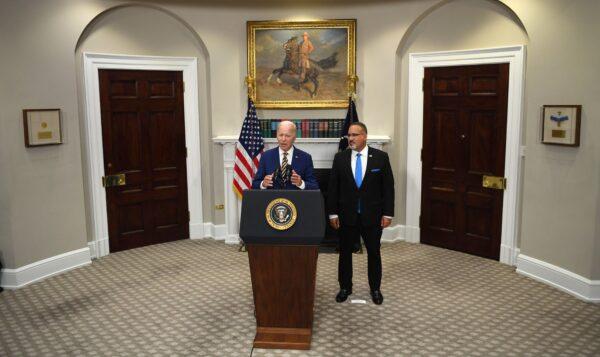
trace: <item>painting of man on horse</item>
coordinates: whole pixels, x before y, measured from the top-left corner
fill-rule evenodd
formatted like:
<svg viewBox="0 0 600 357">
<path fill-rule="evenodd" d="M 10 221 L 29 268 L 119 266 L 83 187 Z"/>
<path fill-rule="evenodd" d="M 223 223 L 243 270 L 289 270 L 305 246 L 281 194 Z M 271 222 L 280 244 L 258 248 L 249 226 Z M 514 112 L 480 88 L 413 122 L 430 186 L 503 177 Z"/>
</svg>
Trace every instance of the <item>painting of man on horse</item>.
<svg viewBox="0 0 600 357">
<path fill-rule="evenodd" d="M 264 100 L 293 100 L 298 101 L 320 99 L 326 100 L 346 98 L 346 82 L 348 63 L 344 60 L 348 55 L 347 41 L 348 37 L 346 29 L 273 29 L 257 32 L 256 37 L 256 69 L 257 95 Z"/>
<path fill-rule="evenodd" d="M 319 61 L 315 61 L 310 58 L 310 53 L 314 51 L 314 47 L 310 41 L 308 33 L 304 32 L 303 37 L 303 41 L 299 44 L 297 36 L 293 36 L 283 44 L 285 55 L 282 66 L 273 70 L 266 81 L 269 83 L 274 75 L 278 84 L 282 84 L 281 77 L 284 73 L 297 76 L 297 82 L 293 84 L 293 88 L 298 92 L 302 87 L 310 94 L 311 98 L 316 98 L 319 87 L 319 76 L 320 72 L 318 68 L 325 70 L 331 69 L 337 65 L 337 52 L 335 52 L 327 58 Z M 312 90 L 308 87 L 304 85 L 312 81 Z M 311 63 L 316 64 L 311 67 Z"/>
</svg>

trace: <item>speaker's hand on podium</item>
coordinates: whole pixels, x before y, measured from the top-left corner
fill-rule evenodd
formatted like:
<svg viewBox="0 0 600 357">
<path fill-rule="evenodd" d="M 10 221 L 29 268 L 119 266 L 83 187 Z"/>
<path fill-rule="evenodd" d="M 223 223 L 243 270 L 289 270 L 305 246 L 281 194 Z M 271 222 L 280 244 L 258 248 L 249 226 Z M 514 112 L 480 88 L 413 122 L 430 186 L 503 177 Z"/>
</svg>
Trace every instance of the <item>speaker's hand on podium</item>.
<svg viewBox="0 0 600 357">
<path fill-rule="evenodd" d="M 340 226 L 339 218 L 337 217 L 333 218 L 330 218 L 330 223 L 331 227 L 337 230 Z"/>
</svg>

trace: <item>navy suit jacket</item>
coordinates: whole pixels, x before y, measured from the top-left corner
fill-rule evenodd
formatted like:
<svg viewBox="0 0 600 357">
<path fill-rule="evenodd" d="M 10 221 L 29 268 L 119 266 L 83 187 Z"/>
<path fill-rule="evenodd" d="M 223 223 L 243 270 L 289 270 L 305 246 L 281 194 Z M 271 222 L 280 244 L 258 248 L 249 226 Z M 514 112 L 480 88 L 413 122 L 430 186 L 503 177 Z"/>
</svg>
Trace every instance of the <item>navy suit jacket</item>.
<svg viewBox="0 0 600 357">
<path fill-rule="evenodd" d="M 305 190 L 317 190 L 319 187 L 314 172 L 313 164 L 311 155 L 295 147 L 291 165 L 292 169 L 300 176 L 305 183 Z M 275 148 L 265 151 L 262 155 L 260 160 L 259 167 L 253 180 L 252 185 L 252 189 L 260 189 L 260 185 L 266 175 L 273 174 L 275 170 L 280 167 L 279 151 L 279 147 L 275 147 Z M 277 189 L 300 189 L 289 181 L 282 187 L 275 181 L 272 188 Z"/>
</svg>

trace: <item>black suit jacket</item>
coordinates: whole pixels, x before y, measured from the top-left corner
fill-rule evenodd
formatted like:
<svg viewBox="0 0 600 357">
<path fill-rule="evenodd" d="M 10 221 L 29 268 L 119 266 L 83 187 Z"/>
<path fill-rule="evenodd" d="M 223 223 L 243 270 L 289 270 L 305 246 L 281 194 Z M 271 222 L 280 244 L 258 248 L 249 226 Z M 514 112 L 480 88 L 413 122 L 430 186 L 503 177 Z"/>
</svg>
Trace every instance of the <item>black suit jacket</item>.
<svg viewBox="0 0 600 357">
<path fill-rule="evenodd" d="M 333 162 L 328 189 L 328 200 L 327 205 L 329 214 L 337 214 L 342 225 L 356 225 L 358 216 L 358 201 L 361 200 L 361 223 L 366 226 L 380 225 L 382 216 L 394 216 L 394 179 L 387 153 L 369 146 L 367 166 L 361 187 L 357 188 L 351 166 L 351 156 L 352 150 L 348 149 L 336 154 Z"/>
</svg>

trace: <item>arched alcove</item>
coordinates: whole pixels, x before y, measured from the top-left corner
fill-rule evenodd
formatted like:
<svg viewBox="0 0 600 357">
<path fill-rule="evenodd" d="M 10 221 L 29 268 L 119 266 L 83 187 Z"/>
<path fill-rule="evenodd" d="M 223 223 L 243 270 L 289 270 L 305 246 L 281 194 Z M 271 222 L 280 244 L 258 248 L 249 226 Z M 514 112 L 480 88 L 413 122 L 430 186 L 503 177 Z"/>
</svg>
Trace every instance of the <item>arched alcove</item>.
<svg viewBox="0 0 600 357">
<path fill-rule="evenodd" d="M 505 45 L 513 45 L 512 41 L 524 41 L 519 44 L 526 44 L 528 40 L 528 33 L 523 23 L 516 13 L 504 3 L 494 0 L 444 0 L 428 9 L 411 24 L 400 41 L 397 48 L 397 55 L 402 56 L 406 53 L 420 50 L 425 51 L 431 50 L 426 47 L 429 39 L 429 45 L 436 47 L 433 51 L 456 50 L 480 47 L 487 44 L 489 48 Z M 436 41 L 431 41 L 433 35 Z"/>
<path fill-rule="evenodd" d="M 212 221 L 212 209 L 214 198 L 213 179 L 208 169 L 201 171 L 199 167 L 212 167 L 212 160 L 210 140 L 211 134 L 209 79 L 209 55 L 204 43 L 191 26 L 174 14 L 161 8 L 149 5 L 124 5 L 109 9 L 96 16 L 85 28 L 78 40 L 75 52 L 81 125 L 84 177 L 86 198 L 87 222 L 96 250 L 96 256 L 107 252 L 107 233 L 101 194 L 95 183 L 101 167 L 98 162 L 101 137 L 99 131 L 97 110 L 95 106 L 97 83 L 89 79 L 94 77 L 94 69 L 101 65 L 112 68 L 161 69 L 170 68 L 183 71 L 186 90 L 184 102 L 186 122 L 186 145 L 188 149 L 188 191 L 190 215 L 190 234 L 192 238 L 204 237 L 204 221 Z"/>
<path fill-rule="evenodd" d="M 402 201 L 409 204 L 413 197 L 408 191 L 420 190 L 420 179 L 417 185 L 410 185 L 411 178 L 421 173 L 415 174 L 412 162 L 415 155 L 415 147 L 411 146 L 409 137 L 413 138 L 417 136 L 409 124 L 414 121 L 412 127 L 422 125 L 421 118 L 413 118 L 414 114 L 409 114 L 409 58 L 412 53 L 438 53 L 448 51 L 458 51 L 513 47 L 513 49 L 528 44 L 528 36 L 522 22 L 511 9 L 498 1 L 464 0 L 443 1 L 427 10 L 412 23 L 400 41 L 397 48 L 395 89 L 396 97 L 394 138 L 397 138 L 395 151 L 397 155 L 396 162 L 401 173 L 397 179 L 397 183 L 402 196 Z M 398 205 L 398 216 L 405 218 L 407 237 L 411 235 L 411 229 L 417 232 L 416 226 L 408 216 L 414 216 L 414 212 L 407 212 L 407 205 Z"/>
</svg>

